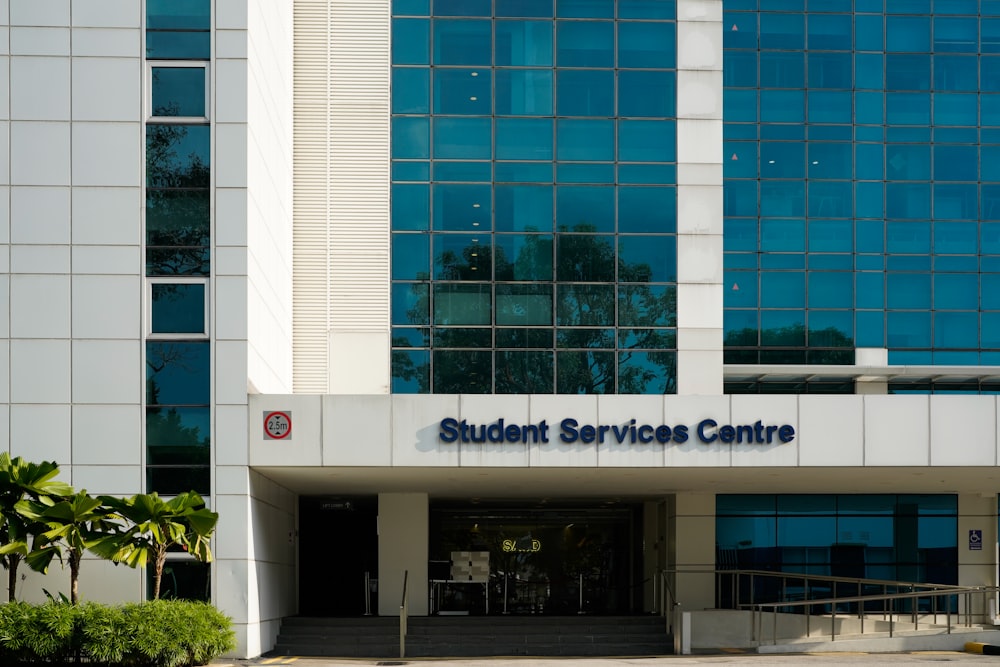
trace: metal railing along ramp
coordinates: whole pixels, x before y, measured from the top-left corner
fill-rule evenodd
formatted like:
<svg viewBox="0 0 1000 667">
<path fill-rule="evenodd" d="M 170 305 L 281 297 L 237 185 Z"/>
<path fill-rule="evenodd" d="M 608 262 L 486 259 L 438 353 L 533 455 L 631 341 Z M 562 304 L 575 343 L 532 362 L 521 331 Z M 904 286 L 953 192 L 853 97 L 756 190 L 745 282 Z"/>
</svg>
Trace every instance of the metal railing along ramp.
<svg viewBox="0 0 1000 667">
<path fill-rule="evenodd" d="M 996 587 L 937 584 L 756 570 L 669 570 L 662 573 L 663 610 L 679 639 L 678 653 L 687 652 L 692 648 L 749 648 L 764 653 L 807 651 L 892 651 L 943 648 L 961 650 L 965 641 L 999 641 L 1000 633 L 992 624 L 991 604 L 999 595 Z M 716 609 L 688 613 L 674 596 L 669 582 L 677 574 L 715 575 L 716 579 Z"/>
</svg>

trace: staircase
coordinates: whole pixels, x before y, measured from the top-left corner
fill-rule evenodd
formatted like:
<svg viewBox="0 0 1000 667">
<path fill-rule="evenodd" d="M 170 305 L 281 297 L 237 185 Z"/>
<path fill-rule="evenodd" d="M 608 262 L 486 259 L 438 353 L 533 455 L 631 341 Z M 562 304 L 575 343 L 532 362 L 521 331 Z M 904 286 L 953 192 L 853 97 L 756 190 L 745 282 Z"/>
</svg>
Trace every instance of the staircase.
<svg viewBox="0 0 1000 667">
<path fill-rule="evenodd" d="M 564 656 L 645 656 L 670 654 L 673 650 L 673 640 L 666 634 L 664 618 L 655 616 L 453 616 L 439 617 L 410 617 L 406 642 L 406 657 Z M 288 617 L 283 620 L 275 648 L 269 655 L 382 658 L 399 656 L 399 619 L 393 617 L 333 618 Z"/>
</svg>

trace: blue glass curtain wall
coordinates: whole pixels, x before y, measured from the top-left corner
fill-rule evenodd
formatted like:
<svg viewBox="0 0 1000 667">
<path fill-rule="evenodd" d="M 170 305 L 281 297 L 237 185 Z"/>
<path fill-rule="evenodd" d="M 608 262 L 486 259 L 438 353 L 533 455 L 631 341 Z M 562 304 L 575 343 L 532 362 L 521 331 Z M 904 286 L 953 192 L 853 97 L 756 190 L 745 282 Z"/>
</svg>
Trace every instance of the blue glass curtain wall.
<svg viewBox="0 0 1000 667">
<path fill-rule="evenodd" d="M 957 496 L 920 494 L 900 495 L 855 495 L 839 494 L 817 495 L 735 495 L 716 496 L 717 568 L 757 570 L 920 583 L 958 584 L 958 537 Z M 767 601 L 775 593 L 762 584 L 755 593 L 755 601 Z M 744 591 L 740 601 L 750 602 L 749 591 Z M 731 592 L 720 590 L 724 598 Z"/>
<path fill-rule="evenodd" d="M 891 364 L 1000 364 L 998 302 L 991 296 L 1000 266 L 1000 110 L 1000 4 L 991 1 L 852 2 L 724 0 L 725 360 L 729 363 L 853 363 L 856 347 L 888 348 Z"/>
<path fill-rule="evenodd" d="M 393 3 L 392 178 L 393 392 L 404 393 L 672 393 L 675 389 L 676 341 L 676 240 L 675 7 L 673 2 L 590 0 L 461 0 L 398 0 Z"/>
<path fill-rule="evenodd" d="M 146 346 L 146 488 L 164 495 L 194 490 L 205 495 L 210 492 L 211 413 L 210 380 L 211 363 L 207 321 L 208 278 L 210 271 L 211 152 L 208 83 L 211 36 L 211 3 L 207 0 L 146 0 L 146 53 L 149 76 L 146 133 L 145 253 L 149 318 Z M 205 598 L 206 571 L 194 596 Z"/>
</svg>

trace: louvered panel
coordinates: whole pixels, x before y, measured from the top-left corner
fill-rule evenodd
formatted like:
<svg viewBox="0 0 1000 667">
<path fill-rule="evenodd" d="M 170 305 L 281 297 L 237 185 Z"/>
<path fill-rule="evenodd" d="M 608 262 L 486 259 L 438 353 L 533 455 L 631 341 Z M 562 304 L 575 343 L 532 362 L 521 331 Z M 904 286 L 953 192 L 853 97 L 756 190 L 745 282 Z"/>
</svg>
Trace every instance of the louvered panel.
<svg viewBox="0 0 1000 667">
<path fill-rule="evenodd" d="M 330 101 L 328 67 L 330 31 L 329 0 L 295 0 L 294 59 L 293 77 L 294 85 L 293 108 L 294 121 L 293 148 L 294 154 L 293 179 L 293 392 L 324 393 L 328 390 L 328 264 L 329 208 L 328 204 L 329 156 L 328 148 Z"/>
</svg>

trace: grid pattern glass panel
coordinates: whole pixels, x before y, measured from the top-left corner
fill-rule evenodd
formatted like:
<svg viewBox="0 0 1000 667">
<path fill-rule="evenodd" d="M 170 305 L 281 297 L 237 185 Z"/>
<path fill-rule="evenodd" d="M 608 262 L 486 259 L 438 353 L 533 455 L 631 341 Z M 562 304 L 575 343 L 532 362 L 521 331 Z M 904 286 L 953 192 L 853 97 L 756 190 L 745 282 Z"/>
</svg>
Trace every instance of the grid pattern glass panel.
<svg viewBox="0 0 1000 667">
<path fill-rule="evenodd" d="M 676 27 L 674 2 L 438 1 L 393 4 L 392 198 L 393 260 L 393 392 L 404 393 L 673 393 L 676 374 Z"/>
</svg>

